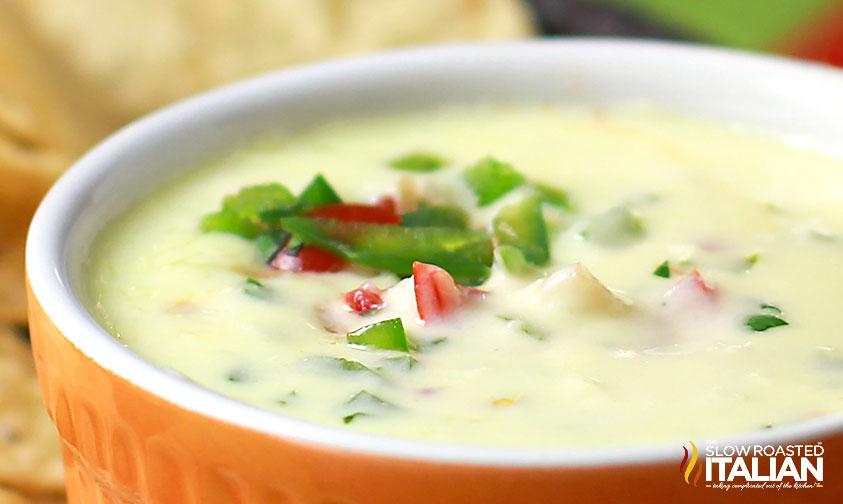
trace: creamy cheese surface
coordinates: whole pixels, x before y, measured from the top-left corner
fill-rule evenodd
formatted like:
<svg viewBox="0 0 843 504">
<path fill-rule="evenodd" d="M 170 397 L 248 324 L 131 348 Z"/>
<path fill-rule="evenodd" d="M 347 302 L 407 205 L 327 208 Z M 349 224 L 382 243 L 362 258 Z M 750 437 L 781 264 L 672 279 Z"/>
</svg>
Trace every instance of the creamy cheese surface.
<svg viewBox="0 0 843 504">
<path fill-rule="evenodd" d="M 84 270 L 84 293 L 89 310 L 121 342 L 156 365 L 173 369 L 207 388 L 275 412 L 335 426 L 399 437 L 470 444 L 548 447 L 644 444 L 719 437 L 843 411 L 843 162 L 764 134 L 688 118 L 646 104 L 599 110 L 535 104 L 450 106 L 418 113 L 335 122 L 283 137 L 263 138 L 169 183 L 110 224 L 95 242 Z M 230 233 L 201 231 L 202 216 L 217 211 L 224 197 L 248 185 L 278 182 L 297 194 L 320 172 L 346 202 L 370 203 L 388 195 L 405 207 L 412 198 L 464 208 L 474 229 L 488 229 L 501 210 L 524 199 L 538 181 L 568 192 L 572 209 L 543 204 L 549 240 L 550 262 L 517 274 L 507 270 L 497 253 L 489 279 L 455 312 L 442 320 L 420 321 L 412 279 L 354 267 L 327 273 L 277 271 L 264 263 L 254 242 Z M 487 155 L 507 163 L 530 180 L 481 209 L 462 173 Z M 408 352 L 348 345 L 346 333 L 359 327 L 400 316 L 412 349 Z M 342 297 L 368 281 L 380 288 L 385 305 L 377 313 L 362 316 L 348 309 Z M 428 174 L 395 170 L 388 161 L 413 151 L 433 152 L 448 161 L 442 169 Z M 746 324 L 755 315 L 788 322 L 759 332 Z M 249 277 L 263 284 L 257 296 Z"/>
</svg>

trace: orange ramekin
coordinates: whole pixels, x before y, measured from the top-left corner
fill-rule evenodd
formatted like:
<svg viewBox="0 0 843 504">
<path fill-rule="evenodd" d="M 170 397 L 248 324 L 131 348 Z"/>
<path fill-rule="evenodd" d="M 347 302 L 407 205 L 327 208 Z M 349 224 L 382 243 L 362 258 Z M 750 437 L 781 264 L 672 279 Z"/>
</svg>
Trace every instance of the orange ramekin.
<svg viewBox="0 0 843 504">
<path fill-rule="evenodd" d="M 631 100 L 652 100 L 694 115 L 739 122 L 837 147 L 843 146 L 843 72 L 781 59 L 675 44 L 595 39 L 431 47 L 308 66 L 267 75 L 205 94 L 157 112 L 113 135 L 76 163 L 48 194 L 34 218 L 26 248 L 31 336 L 45 404 L 62 437 L 69 503 L 174 503 L 379 504 L 617 502 L 702 502 L 716 499 L 767 502 L 843 502 L 843 413 L 720 440 L 738 445 L 821 444 L 824 449 L 825 484 L 810 489 L 725 491 L 707 487 L 708 475 L 702 477 L 704 440 L 695 440 L 701 454 L 686 483 L 685 439 L 668 445 L 563 449 L 522 449 L 466 446 L 395 439 L 354 432 L 278 415 L 229 399 L 142 360 L 99 327 L 80 302 L 84 260 L 90 243 L 105 224 L 160 183 L 217 152 L 264 131 L 292 128 L 330 119 L 475 100 L 542 100 L 598 105 Z"/>
</svg>

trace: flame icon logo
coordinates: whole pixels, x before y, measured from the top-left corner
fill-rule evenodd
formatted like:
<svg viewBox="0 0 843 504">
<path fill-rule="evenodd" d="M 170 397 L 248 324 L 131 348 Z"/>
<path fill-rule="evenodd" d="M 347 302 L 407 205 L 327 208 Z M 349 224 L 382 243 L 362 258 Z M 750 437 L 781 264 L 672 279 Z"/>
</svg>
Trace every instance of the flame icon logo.
<svg viewBox="0 0 843 504">
<path fill-rule="evenodd" d="M 684 480 L 686 484 L 690 484 L 690 476 L 696 465 L 698 458 L 698 450 L 695 444 L 691 441 L 689 441 L 692 448 L 689 461 L 689 452 L 688 448 L 683 446 L 684 456 L 680 464 L 680 474 L 684 474 Z M 696 474 L 693 479 L 694 486 L 696 487 L 702 472 L 702 468 L 701 466 L 697 468 Z"/>
</svg>

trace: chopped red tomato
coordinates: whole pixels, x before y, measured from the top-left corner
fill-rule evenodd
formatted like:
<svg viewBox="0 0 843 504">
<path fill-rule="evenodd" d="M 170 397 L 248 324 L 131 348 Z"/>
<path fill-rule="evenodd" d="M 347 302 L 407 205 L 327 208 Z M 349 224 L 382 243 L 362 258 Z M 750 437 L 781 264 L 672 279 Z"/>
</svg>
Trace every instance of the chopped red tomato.
<svg viewBox="0 0 843 504">
<path fill-rule="evenodd" d="M 694 268 L 690 274 L 684 279 L 690 283 L 702 292 L 708 295 L 714 295 L 715 291 L 714 287 L 704 280 L 697 268 Z"/>
<path fill-rule="evenodd" d="M 447 271 L 435 265 L 418 262 L 413 262 L 413 268 L 414 288 L 418 313 L 422 320 L 427 321 L 443 318 L 455 311 L 462 304 L 463 298 L 462 291 L 453 278 Z"/>
<path fill-rule="evenodd" d="M 336 271 L 341 269 L 347 264 L 345 260 L 335 255 L 314 246 L 304 245 L 294 252 L 285 248 L 278 254 L 271 264 L 273 268 L 285 271 L 298 271 L 323 272 Z"/>
<path fill-rule="evenodd" d="M 318 206 L 308 213 L 309 217 L 332 219 L 347 222 L 357 222 L 381 224 L 399 224 L 401 219 L 396 213 L 393 200 L 392 206 L 386 205 L 372 205 L 335 203 Z M 271 264 L 274 268 L 286 271 L 304 271 L 323 272 L 339 270 L 347 264 L 345 260 L 320 248 L 310 245 L 304 245 L 295 252 L 284 250 L 280 253 Z"/>
<path fill-rule="evenodd" d="M 388 196 L 384 196 L 377 200 L 376 206 L 383 208 L 397 215 L 397 204 L 395 198 Z"/>
<path fill-rule="evenodd" d="M 701 302 L 709 303 L 715 301 L 717 297 L 717 292 L 713 285 L 707 283 L 698 270 L 695 267 L 692 272 L 674 284 L 665 295 L 665 304 L 671 306 L 692 306 L 697 305 Z"/>
<path fill-rule="evenodd" d="M 400 223 L 401 219 L 394 209 L 383 205 L 372 205 L 340 203 L 333 203 L 319 206 L 310 211 L 307 215 L 311 217 L 333 219 L 346 222 L 358 222 L 380 224 L 396 224 Z"/>
<path fill-rule="evenodd" d="M 383 307 L 384 303 L 379 289 L 370 283 L 367 283 L 352 291 L 347 292 L 344 297 L 346 305 L 358 314 L 369 312 Z"/>
<path fill-rule="evenodd" d="M 487 293 L 487 292 L 477 288 L 468 286 L 459 286 L 464 297 L 482 299 L 484 299 Z"/>
</svg>

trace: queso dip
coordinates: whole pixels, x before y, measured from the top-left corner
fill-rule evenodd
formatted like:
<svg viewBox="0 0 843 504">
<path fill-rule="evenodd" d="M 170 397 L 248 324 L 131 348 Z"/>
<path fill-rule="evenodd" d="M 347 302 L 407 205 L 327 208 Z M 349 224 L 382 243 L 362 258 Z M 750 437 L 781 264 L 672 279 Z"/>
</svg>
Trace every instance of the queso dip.
<svg viewBox="0 0 843 504">
<path fill-rule="evenodd" d="M 843 411 L 843 162 L 765 134 L 688 118 L 644 104 L 597 110 L 541 104 L 456 105 L 417 113 L 333 122 L 287 136 L 260 139 L 168 183 L 110 224 L 95 242 L 84 270 L 88 308 L 108 331 L 139 355 L 214 391 L 278 413 L 335 426 L 398 437 L 471 444 L 552 447 L 641 444 L 713 438 Z"/>
</svg>

